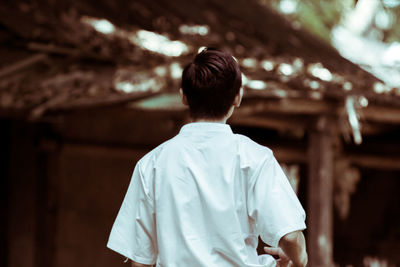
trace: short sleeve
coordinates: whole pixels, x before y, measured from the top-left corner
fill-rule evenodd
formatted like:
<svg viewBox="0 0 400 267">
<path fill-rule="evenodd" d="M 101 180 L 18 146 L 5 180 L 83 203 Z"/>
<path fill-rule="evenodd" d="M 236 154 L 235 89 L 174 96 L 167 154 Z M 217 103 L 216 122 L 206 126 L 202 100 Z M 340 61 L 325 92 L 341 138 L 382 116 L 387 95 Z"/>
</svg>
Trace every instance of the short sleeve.
<svg viewBox="0 0 400 267">
<path fill-rule="evenodd" d="M 135 168 L 126 194 L 118 214 L 111 231 L 107 245 L 107 247 L 132 260 L 138 263 L 150 265 L 155 264 L 157 253 L 155 222 L 155 218 L 153 206 L 148 189 L 140 171 L 139 162 Z"/>
<path fill-rule="evenodd" d="M 270 155 L 252 176 L 248 189 L 248 214 L 255 222 L 257 232 L 264 242 L 272 246 L 277 247 L 280 239 L 285 235 L 294 231 L 306 229 L 305 220 L 305 212 L 282 169 L 274 157 Z"/>
</svg>

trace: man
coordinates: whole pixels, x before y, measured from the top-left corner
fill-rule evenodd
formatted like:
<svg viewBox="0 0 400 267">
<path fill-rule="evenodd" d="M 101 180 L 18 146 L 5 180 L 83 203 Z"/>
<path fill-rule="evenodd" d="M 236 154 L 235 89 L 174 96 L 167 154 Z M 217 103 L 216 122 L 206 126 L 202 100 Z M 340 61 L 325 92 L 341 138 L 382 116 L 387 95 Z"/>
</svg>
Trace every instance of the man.
<svg viewBox="0 0 400 267">
<path fill-rule="evenodd" d="M 243 135 L 233 134 L 226 122 L 236 108 L 240 105 L 243 92 L 241 85 L 241 74 L 238 64 L 230 54 L 214 49 L 204 49 L 184 70 L 182 75 L 181 94 L 183 103 L 189 106 L 192 122 L 183 126 L 178 135 L 162 144 L 147 154 L 137 163 L 126 195 L 110 235 L 108 247 L 132 260 L 134 266 L 187 267 L 305 266 L 307 262 L 304 237 L 301 231 L 305 228 L 305 213 L 271 150 L 256 143 Z M 264 250 L 269 254 L 258 256 L 256 251 L 259 235 L 269 246 Z M 271 255 L 280 257 L 277 262 Z"/>
</svg>

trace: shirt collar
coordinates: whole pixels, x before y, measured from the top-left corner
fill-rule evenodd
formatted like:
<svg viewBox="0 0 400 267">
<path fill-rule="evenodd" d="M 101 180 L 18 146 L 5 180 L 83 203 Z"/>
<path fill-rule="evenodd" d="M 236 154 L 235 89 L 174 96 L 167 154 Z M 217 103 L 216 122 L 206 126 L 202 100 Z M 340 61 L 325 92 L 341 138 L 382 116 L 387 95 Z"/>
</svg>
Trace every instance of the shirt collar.
<svg viewBox="0 0 400 267">
<path fill-rule="evenodd" d="M 179 133 L 196 132 L 218 132 L 233 133 L 230 126 L 228 124 L 213 122 L 194 122 L 183 125 Z"/>
</svg>

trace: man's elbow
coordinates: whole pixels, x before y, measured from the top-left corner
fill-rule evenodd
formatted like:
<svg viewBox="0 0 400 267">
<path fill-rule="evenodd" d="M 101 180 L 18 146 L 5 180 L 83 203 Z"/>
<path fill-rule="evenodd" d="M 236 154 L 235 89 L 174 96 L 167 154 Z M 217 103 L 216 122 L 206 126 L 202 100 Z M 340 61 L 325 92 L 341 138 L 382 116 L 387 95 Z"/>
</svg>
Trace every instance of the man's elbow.
<svg viewBox="0 0 400 267">
<path fill-rule="evenodd" d="M 138 263 L 132 261 L 132 265 L 130 266 L 135 267 L 152 267 L 152 265 L 146 265 Z"/>
<path fill-rule="evenodd" d="M 305 240 L 303 233 L 300 231 L 295 231 L 286 235 L 280 240 L 279 245 L 289 257 L 293 262 L 293 265 L 297 267 L 297 266 L 302 267 L 306 266 L 308 261 L 308 256 L 306 251 L 306 247 Z"/>
<path fill-rule="evenodd" d="M 305 250 L 301 257 L 299 262 L 298 266 L 304 267 L 307 266 L 308 260 L 308 256 L 306 251 Z"/>
</svg>

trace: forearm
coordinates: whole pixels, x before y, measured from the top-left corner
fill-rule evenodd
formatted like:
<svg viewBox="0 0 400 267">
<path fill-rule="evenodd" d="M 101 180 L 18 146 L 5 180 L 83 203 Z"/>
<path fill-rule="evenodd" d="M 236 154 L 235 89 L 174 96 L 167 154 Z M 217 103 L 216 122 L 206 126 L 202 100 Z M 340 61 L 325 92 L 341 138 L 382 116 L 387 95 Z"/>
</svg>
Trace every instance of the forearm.
<svg viewBox="0 0 400 267">
<path fill-rule="evenodd" d="M 305 239 L 303 233 L 300 231 L 296 231 L 291 233 L 290 233 L 281 238 L 279 242 L 279 246 L 284 252 L 292 262 L 294 267 L 302 267 L 306 266 L 308 259 L 306 248 Z"/>
</svg>

